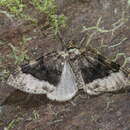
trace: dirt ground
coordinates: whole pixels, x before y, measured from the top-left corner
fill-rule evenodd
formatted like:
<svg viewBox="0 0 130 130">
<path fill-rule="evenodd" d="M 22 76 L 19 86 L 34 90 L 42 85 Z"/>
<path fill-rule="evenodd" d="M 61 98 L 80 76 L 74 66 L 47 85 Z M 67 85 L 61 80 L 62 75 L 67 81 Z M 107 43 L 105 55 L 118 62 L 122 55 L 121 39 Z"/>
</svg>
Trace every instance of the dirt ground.
<svg viewBox="0 0 130 130">
<path fill-rule="evenodd" d="M 0 130 L 7 130 L 3 128 L 7 128 L 13 130 L 79 130 L 130 130 L 130 93 L 128 92 L 112 94 L 111 93 L 105 94 L 98 96 L 91 97 L 81 91 L 77 93 L 77 96 L 73 98 L 70 102 L 61 103 L 53 102 L 47 99 L 45 95 L 33 95 L 31 99 L 28 103 L 26 102 L 28 94 L 19 91 L 12 88 L 8 88 L 4 81 L 1 81 L 0 94 L 0 103 L 7 98 L 6 102 L 0 108 Z M 57 0 L 58 8 L 58 14 L 63 13 L 68 19 L 68 24 L 67 28 L 63 29 L 61 33 L 66 42 L 70 41 L 70 40 L 78 44 L 81 40 L 83 36 L 87 33 L 88 39 L 92 32 L 93 31 L 82 32 L 84 26 L 88 27 L 95 26 L 99 18 L 102 17 L 100 25 L 103 29 L 110 29 L 114 27 L 112 25 L 118 21 L 123 19 L 121 26 L 112 33 L 111 32 L 105 33 L 96 33 L 92 38 L 91 44 L 97 48 L 100 44 L 102 40 L 105 45 L 111 46 L 120 42 L 125 38 L 126 38 L 121 45 L 114 48 L 110 47 L 102 48 L 102 52 L 106 57 L 110 58 L 118 53 L 124 53 L 128 56 L 130 56 L 130 20 L 125 21 L 130 15 L 130 11 L 126 0 L 92 0 Z M 8 41 L 17 46 L 23 34 L 32 38 L 28 43 L 26 47 L 33 58 L 38 56 L 46 52 L 49 52 L 53 50 L 58 50 L 62 48 L 58 40 L 54 39 L 49 31 L 50 30 L 44 30 L 39 27 L 30 26 L 26 24 L 11 26 L 9 21 L 1 18 L 4 17 L 0 15 L 0 21 L 5 20 L 6 22 L 4 26 L 0 27 L 0 40 Z M 5 55 L 11 50 L 6 49 L 8 48 L 2 46 L 0 49 L 0 54 Z M 123 60 L 118 60 L 120 64 Z M 38 13 L 33 15 L 39 15 Z M 44 35 L 45 32 L 48 35 Z M 129 63 L 127 66 L 130 67 Z M 30 10 L 31 13 L 31 7 Z"/>
</svg>

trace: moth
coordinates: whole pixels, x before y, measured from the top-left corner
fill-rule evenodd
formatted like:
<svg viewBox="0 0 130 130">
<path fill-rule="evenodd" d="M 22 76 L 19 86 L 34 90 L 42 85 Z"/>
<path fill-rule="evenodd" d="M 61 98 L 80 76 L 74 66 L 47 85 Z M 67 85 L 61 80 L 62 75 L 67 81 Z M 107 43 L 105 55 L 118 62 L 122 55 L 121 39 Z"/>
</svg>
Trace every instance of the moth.
<svg viewBox="0 0 130 130">
<path fill-rule="evenodd" d="M 22 65 L 20 69 L 15 72 L 15 73 L 10 75 L 6 83 L 15 88 L 28 93 L 37 94 L 46 94 L 48 99 L 62 102 L 67 101 L 71 99 L 77 94 L 78 90 L 82 89 L 85 92 L 90 95 L 98 95 L 107 92 L 114 92 L 119 90 L 124 89 L 127 87 L 128 77 L 128 71 L 120 67 L 120 65 L 114 62 L 110 61 L 99 53 L 94 49 L 90 47 L 84 48 L 79 48 L 71 46 L 71 47 L 66 48 L 62 51 L 55 51 L 46 54 L 32 62 L 28 64 Z"/>
</svg>

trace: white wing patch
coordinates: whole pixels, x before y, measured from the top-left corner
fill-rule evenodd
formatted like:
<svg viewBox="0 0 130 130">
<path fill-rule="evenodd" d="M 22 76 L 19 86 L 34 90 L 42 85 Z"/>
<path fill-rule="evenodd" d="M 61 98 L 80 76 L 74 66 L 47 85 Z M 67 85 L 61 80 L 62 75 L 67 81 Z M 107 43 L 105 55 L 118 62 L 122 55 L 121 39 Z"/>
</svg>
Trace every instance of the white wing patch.
<svg viewBox="0 0 130 130">
<path fill-rule="evenodd" d="M 96 95 L 106 92 L 110 92 L 117 91 L 121 89 L 126 87 L 127 85 L 128 79 L 122 71 L 118 71 L 120 72 L 112 73 L 111 74 L 111 75 L 102 79 L 98 79 L 93 81 L 92 83 L 86 84 L 85 88 L 84 86 L 84 91 L 91 95 Z"/>
<path fill-rule="evenodd" d="M 67 101 L 74 97 L 75 96 L 77 91 L 78 91 L 78 88 L 75 81 L 75 79 L 76 81 L 75 76 L 69 63 L 65 62 L 63 70 L 61 77 L 61 80 L 56 89 L 52 93 L 48 93 L 47 96 L 49 99 L 58 101 L 62 102 Z"/>
<path fill-rule="evenodd" d="M 55 87 L 49 83 L 45 81 L 41 81 L 38 79 L 37 79 L 31 75 L 29 74 L 22 73 L 20 70 L 19 72 L 16 76 L 10 75 L 8 79 L 7 84 L 15 88 L 28 93 L 37 94 L 45 94 L 51 92 L 55 90 Z"/>
</svg>

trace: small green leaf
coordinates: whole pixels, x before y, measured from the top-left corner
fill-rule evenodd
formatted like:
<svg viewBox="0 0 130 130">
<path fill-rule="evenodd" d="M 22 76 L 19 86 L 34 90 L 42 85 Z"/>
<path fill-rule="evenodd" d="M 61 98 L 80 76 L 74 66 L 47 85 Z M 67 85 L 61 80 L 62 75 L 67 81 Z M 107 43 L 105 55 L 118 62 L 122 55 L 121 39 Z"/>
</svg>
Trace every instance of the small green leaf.
<svg viewBox="0 0 130 130">
<path fill-rule="evenodd" d="M 128 0 L 128 5 L 130 5 L 130 0 Z"/>
</svg>

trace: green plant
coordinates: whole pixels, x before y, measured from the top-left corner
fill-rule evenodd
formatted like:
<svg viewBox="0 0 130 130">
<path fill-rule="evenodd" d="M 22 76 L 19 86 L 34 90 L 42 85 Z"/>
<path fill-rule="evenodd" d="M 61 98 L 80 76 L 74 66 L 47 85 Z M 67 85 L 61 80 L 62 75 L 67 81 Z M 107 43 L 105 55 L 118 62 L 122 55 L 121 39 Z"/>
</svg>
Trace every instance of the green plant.
<svg viewBox="0 0 130 130">
<path fill-rule="evenodd" d="M 2 69 L 0 66 L 0 81 L 6 79 L 9 75 L 10 74 L 8 69 L 4 68 L 3 67 L 2 65 Z"/>
<path fill-rule="evenodd" d="M 7 127 L 4 128 L 4 130 L 13 130 L 15 128 L 16 124 L 20 122 L 22 119 L 17 117 L 17 118 L 10 121 Z"/>
<path fill-rule="evenodd" d="M 32 3 L 36 9 L 37 8 L 39 11 L 49 14 L 54 14 L 56 11 L 56 5 L 54 0 L 32 0 Z"/>
<path fill-rule="evenodd" d="M 124 62 L 122 66 L 123 67 L 125 67 L 127 63 L 130 63 L 130 57 L 126 56 L 126 54 L 124 53 L 117 53 L 115 57 L 116 58 L 113 58 L 114 63 L 120 56 L 123 56 L 124 58 Z"/>
<path fill-rule="evenodd" d="M 32 116 L 33 120 L 38 120 L 40 116 L 38 112 L 35 110 L 34 109 L 32 114 L 34 114 Z"/>
<path fill-rule="evenodd" d="M 65 27 L 66 26 L 65 21 L 66 21 L 66 17 L 63 15 L 57 16 L 59 15 L 52 15 L 50 18 L 50 24 L 52 25 L 55 35 L 59 32 L 61 27 Z"/>
<path fill-rule="evenodd" d="M 11 44 L 9 44 L 9 45 L 12 50 L 12 54 L 9 56 L 15 60 L 14 64 L 18 64 L 22 63 L 25 59 L 29 59 L 29 58 L 27 54 L 27 50 L 23 50 L 19 48 L 17 48 Z"/>
<path fill-rule="evenodd" d="M 59 31 L 61 27 L 65 27 L 66 26 L 65 22 L 66 24 L 66 18 L 63 14 L 61 15 L 57 15 L 57 8 L 55 2 L 55 0 L 43 0 L 45 1 L 39 0 L 32 0 L 32 4 L 33 4 L 35 8 L 41 12 L 46 13 L 48 15 L 49 23 L 53 29 L 55 34 L 57 34 Z"/>
<path fill-rule="evenodd" d="M 85 27 L 84 25 L 83 30 L 83 32 L 88 31 L 92 31 L 92 32 L 87 39 L 88 40 L 84 40 L 85 42 L 85 47 L 90 46 L 91 46 L 90 44 L 93 39 L 93 36 L 97 34 L 98 33 L 107 33 L 111 32 L 113 36 L 113 34 L 114 32 L 121 27 L 127 22 L 128 22 L 129 18 L 128 20 L 129 17 L 126 17 L 125 19 L 124 15 L 122 15 L 123 17 L 113 24 L 112 25 L 113 28 L 106 30 L 108 29 L 102 29 L 100 26 L 100 22 L 101 24 L 102 17 L 100 17 L 97 21 L 96 25 L 91 27 Z M 96 49 L 97 53 L 100 53 L 100 50 L 103 48 L 108 48 L 106 49 L 110 48 L 114 48 L 123 44 L 125 40 L 129 39 L 126 37 L 122 39 L 119 43 L 109 46 L 104 44 L 103 39 L 101 42 L 101 46 L 100 46 Z M 116 62 L 115 61 L 121 56 L 124 57 L 124 62 L 121 67 L 125 67 L 127 63 L 128 65 L 130 62 L 130 57 L 126 56 L 126 54 L 121 52 L 120 52 L 115 55 L 116 56 L 111 57 L 112 61 Z M 129 70 L 130 68 L 126 68 Z"/>
<path fill-rule="evenodd" d="M 130 0 L 128 0 L 128 5 L 130 5 Z"/>
<path fill-rule="evenodd" d="M 102 17 L 100 17 L 97 21 L 96 26 L 88 27 L 83 26 L 83 32 L 86 31 L 92 30 L 96 30 L 97 32 L 104 33 L 112 32 L 112 33 L 123 25 L 124 25 L 124 22 L 125 24 L 128 20 L 128 18 L 124 18 L 124 17 L 120 19 L 115 23 L 111 26 L 113 26 L 113 28 L 108 30 L 106 29 L 102 29 L 100 26 L 100 22 L 101 24 Z"/>
<path fill-rule="evenodd" d="M 56 0 L 31 0 L 30 3 L 32 3 L 32 4 L 36 10 L 37 10 L 43 13 L 47 14 L 49 21 L 48 21 L 51 26 L 53 28 L 55 35 L 59 31 L 61 27 L 65 27 L 66 23 L 65 25 L 66 18 L 63 14 L 61 15 L 57 15 L 57 7 L 55 1 Z M 31 16 L 25 13 L 24 10 L 25 9 L 27 9 L 28 5 L 23 3 L 23 1 L 21 0 L 1 0 L 0 2 L 0 6 L 6 8 L 8 10 L 9 13 L 5 13 L 9 15 L 10 16 L 12 15 L 8 14 L 11 13 L 11 14 L 15 16 L 23 19 L 32 21 L 35 25 L 37 22 L 37 20 Z"/>
<path fill-rule="evenodd" d="M 31 37 L 26 37 L 24 35 L 20 43 L 19 42 L 19 46 L 16 47 L 10 43 L 9 46 L 11 49 L 11 54 L 8 56 L 12 59 L 14 59 L 14 64 L 17 65 L 21 64 L 24 60 L 28 60 L 29 58 L 28 54 L 27 53 L 28 51 L 25 46 L 27 43 L 27 42 L 31 40 Z"/>
<path fill-rule="evenodd" d="M 103 17 L 99 17 L 99 20 L 98 18 L 97 22 L 95 26 L 87 27 L 83 26 L 83 28 L 82 32 L 89 31 L 93 31 L 90 35 L 87 41 L 85 46 L 87 47 L 90 43 L 94 35 L 96 35 L 98 33 L 107 33 L 111 32 L 112 34 L 118 29 L 125 24 L 128 20 L 128 18 L 125 18 L 123 17 L 113 24 L 112 25 L 113 28 L 111 29 L 102 29 L 100 26 L 102 18 Z M 124 40 L 125 40 L 128 38 L 124 38 L 121 42 L 115 45 L 110 46 L 109 48 L 113 48 L 122 44 Z M 105 47 L 109 47 L 105 45 L 104 45 L 102 41 L 100 48 L 99 46 L 100 50 L 103 46 L 103 49 Z"/>
<path fill-rule="evenodd" d="M 0 2 L 0 6 L 5 7 L 10 11 L 8 12 L 12 12 L 11 13 L 16 15 L 17 16 L 21 16 L 21 15 L 23 11 L 26 6 L 27 5 L 23 4 L 22 0 L 1 0 Z"/>
</svg>

